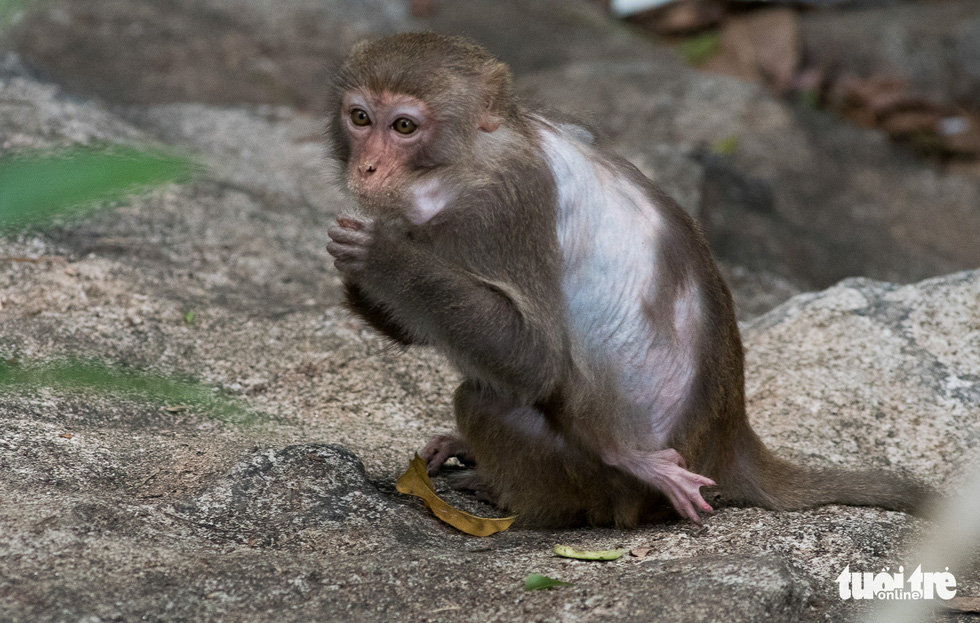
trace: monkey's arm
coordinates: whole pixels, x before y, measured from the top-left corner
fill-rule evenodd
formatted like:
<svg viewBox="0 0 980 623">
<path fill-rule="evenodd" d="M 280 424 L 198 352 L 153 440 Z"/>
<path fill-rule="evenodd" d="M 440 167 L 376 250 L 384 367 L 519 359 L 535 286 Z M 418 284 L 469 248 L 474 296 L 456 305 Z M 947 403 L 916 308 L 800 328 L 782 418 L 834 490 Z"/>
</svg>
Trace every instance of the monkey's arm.
<svg viewBox="0 0 980 623">
<path fill-rule="evenodd" d="M 468 374 L 515 394 L 521 399 L 532 402 L 549 394 L 557 383 L 560 369 L 561 335 L 559 326 L 548 327 L 543 315 L 534 311 L 516 287 L 482 278 L 438 257 L 424 244 L 412 240 L 396 226 L 348 217 L 339 217 L 337 226 L 328 230 L 331 240 L 327 249 L 335 258 L 335 265 L 370 301 L 378 301 L 390 315 L 392 322 L 401 327 L 416 341 L 438 345 Z"/>
<path fill-rule="evenodd" d="M 360 287 L 354 282 L 345 280 L 344 284 L 346 293 L 346 303 L 349 308 L 363 318 L 374 328 L 392 340 L 403 345 L 409 345 L 415 342 L 412 335 L 402 326 L 395 321 L 391 314 L 383 305 L 369 299 Z"/>
</svg>

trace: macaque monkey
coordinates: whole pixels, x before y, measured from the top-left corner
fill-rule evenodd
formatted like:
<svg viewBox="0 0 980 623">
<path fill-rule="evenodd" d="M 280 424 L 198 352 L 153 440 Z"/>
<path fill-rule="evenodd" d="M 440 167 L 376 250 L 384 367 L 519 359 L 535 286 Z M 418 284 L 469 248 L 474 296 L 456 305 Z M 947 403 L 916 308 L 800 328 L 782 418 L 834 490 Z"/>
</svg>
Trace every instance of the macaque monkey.
<svg viewBox="0 0 980 623">
<path fill-rule="evenodd" d="M 697 223 L 626 160 L 610 152 L 587 126 L 524 108 L 513 95 L 510 70 L 481 47 L 463 38 L 426 33 L 397 35 L 355 46 L 339 69 L 329 127 L 334 152 L 360 210 L 338 217 L 327 248 L 344 280 L 348 305 L 383 334 L 400 344 L 431 345 L 445 354 L 464 375 L 454 400 L 458 434 L 437 436 L 420 452 L 434 474 L 450 456 L 476 466 L 467 484 L 535 526 L 565 526 L 585 524 L 631 527 L 657 516 L 665 502 L 694 523 L 712 510 L 699 489 L 716 486 L 726 502 L 789 510 L 836 502 L 911 511 L 921 499 L 923 488 L 890 473 L 802 469 L 772 455 L 749 426 L 745 409 L 742 346 L 730 296 Z"/>
</svg>

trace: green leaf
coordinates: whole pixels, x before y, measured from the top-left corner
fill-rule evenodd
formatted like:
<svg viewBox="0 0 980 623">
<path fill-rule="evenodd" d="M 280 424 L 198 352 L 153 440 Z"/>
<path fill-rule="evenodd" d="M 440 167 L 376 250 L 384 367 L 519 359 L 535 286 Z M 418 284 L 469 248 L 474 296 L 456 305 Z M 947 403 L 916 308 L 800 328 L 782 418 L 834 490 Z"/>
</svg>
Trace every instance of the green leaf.
<svg viewBox="0 0 980 623">
<path fill-rule="evenodd" d="M 681 50 L 688 64 L 695 66 L 701 65 L 719 53 L 721 49 L 721 41 L 719 32 L 708 32 L 684 41 L 681 45 Z"/>
<path fill-rule="evenodd" d="M 215 388 L 191 381 L 145 372 L 125 369 L 100 363 L 73 360 L 32 365 L 27 365 L 0 360 L 0 396 L 19 390 L 47 387 L 57 390 L 77 391 L 87 389 L 105 395 L 113 395 L 150 401 L 166 405 L 176 404 L 195 408 L 213 419 L 237 425 L 250 426 L 268 417 L 248 409 L 236 401 L 217 394 Z"/>
<path fill-rule="evenodd" d="M 18 19 L 18 13 L 30 3 L 30 0 L 0 0 L 0 35 L 9 26 Z"/>
<path fill-rule="evenodd" d="M 712 154 L 723 156 L 731 156 L 736 152 L 739 141 L 739 136 L 736 134 L 732 134 L 717 141 L 712 145 L 711 150 Z"/>
<path fill-rule="evenodd" d="M 628 550 L 624 549 L 619 549 L 592 551 L 584 551 L 575 549 L 564 545 L 556 544 L 553 549 L 554 553 L 559 556 L 576 559 L 585 560 L 608 561 L 618 559 Z"/>
<path fill-rule="evenodd" d="M 571 586 L 572 583 L 562 581 L 539 574 L 531 573 L 525 579 L 524 590 L 529 591 L 546 589 L 561 586 Z"/>
<path fill-rule="evenodd" d="M 184 318 L 185 324 L 189 325 L 193 325 L 195 321 L 195 314 L 193 310 L 190 310 L 185 313 Z"/>
<path fill-rule="evenodd" d="M 0 228 L 20 227 L 40 223 L 62 214 L 80 213 L 94 209 L 94 201 L 117 198 L 139 190 L 189 177 L 198 167 L 187 158 L 159 150 L 112 146 L 100 148 L 76 147 L 57 151 L 29 152 L 0 158 Z"/>
<path fill-rule="evenodd" d="M 819 89 L 814 88 L 801 91 L 797 94 L 796 99 L 797 104 L 804 108 L 815 109 L 819 108 L 820 102 L 820 93 Z"/>
</svg>

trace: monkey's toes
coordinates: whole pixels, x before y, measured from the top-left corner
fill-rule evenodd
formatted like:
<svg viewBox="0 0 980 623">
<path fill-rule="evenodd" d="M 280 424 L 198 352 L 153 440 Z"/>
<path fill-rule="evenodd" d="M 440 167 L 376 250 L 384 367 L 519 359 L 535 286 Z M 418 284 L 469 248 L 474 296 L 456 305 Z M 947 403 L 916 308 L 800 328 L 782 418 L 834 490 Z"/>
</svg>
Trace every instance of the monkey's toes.
<svg viewBox="0 0 980 623">
<path fill-rule="evenodd" d="M 673 478 L 664 492 L 677 512 L 683 517 L 700 525 L 701 521 L 699 512 L 714 513 L 714 509 L 706 502 L 700 492 L 701 486 L 715 486 L 714 480 L 686 471 L 681 475 Z"/>
</svg>

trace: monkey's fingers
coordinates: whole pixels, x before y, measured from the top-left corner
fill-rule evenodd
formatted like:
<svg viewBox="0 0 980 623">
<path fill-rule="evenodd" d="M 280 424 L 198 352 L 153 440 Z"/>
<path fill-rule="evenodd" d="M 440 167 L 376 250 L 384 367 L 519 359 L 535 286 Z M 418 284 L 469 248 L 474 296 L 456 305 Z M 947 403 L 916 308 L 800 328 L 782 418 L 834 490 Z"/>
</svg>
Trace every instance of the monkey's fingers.
<svg viewBox="0 0 980 623">
<path fill-rule="evenodd" d="M 369 246 L 373 239 L 373 235 L 370 232 L 358 229 L 349 229 L 341 227 L 329 227 L 327 232 L 332 241 L 340 243 L 361 246 L 365 247 Z"/>
<path fill-rule="evenodd" d="M 326 249 L 334 258 L 348 260 L 364 259 L 367 254 L 367 250 L 363 247 L 356 245 L 346 243 L 331 241 L 326 245 Z"/>
<path fill-rule="evenodd" d="M 350 215 L 342 215 L 337 217 L 337 223 L 340 227 L 345 229 L 362 230 L 367 230 L 372 223 L 371 220 Z"/>
</svg>

